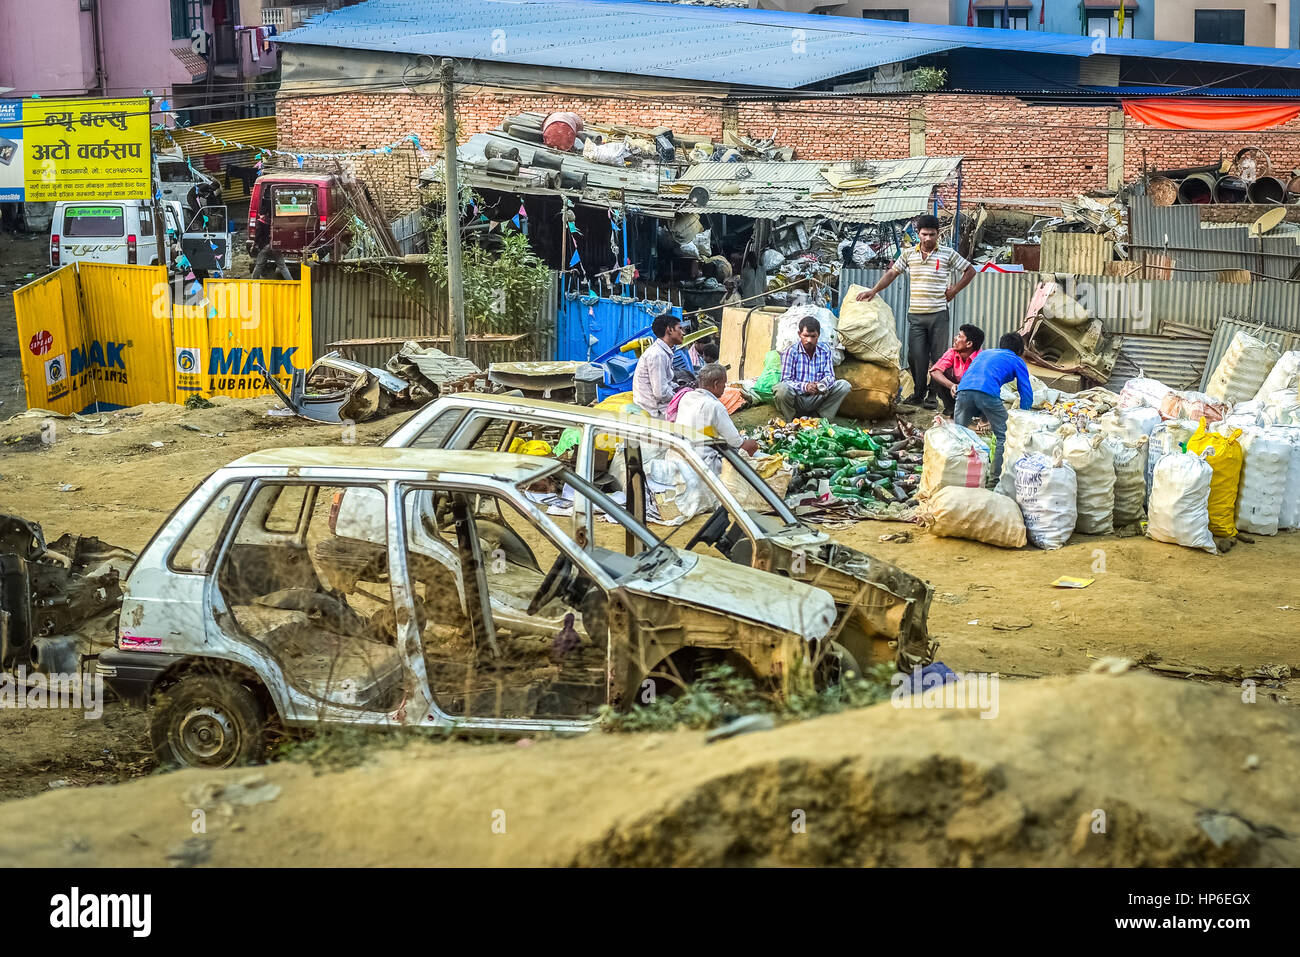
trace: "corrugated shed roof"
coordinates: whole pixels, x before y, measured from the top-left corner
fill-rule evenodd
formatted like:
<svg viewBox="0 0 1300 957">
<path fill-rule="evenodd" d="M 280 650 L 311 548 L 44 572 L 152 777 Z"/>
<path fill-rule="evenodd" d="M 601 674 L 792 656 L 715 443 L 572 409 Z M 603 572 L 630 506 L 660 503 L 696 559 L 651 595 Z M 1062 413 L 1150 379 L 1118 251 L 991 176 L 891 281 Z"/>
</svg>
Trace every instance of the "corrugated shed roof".
<svg viewBox="0 0 1300 957">
<path fill-rule="evenodd" d="M 749 20 L 751 11 L 578 0 L 499 2 L 495 0 L 373 0 L 316 18 L 311 24 L 274 38 L 278 42 L 307 44 L 662 77 L 748 86 L 798 87 L 882 65 L 930 55 L 959 45 L 952 41 L 869 34 L 837 28 L 839 18 L 818 17 L 793 35 L 791 24 L 765 19 Z"/>
<path fill-rule="evenodd" d="M 738 163 L 704 163 L 690 167 L 678 181 L 682 193 L 700 185 L 711 194 L 706 207 L 684 206 L 685 211 L 719 213 L 769 219 L 791 216 L 813 217 L 826 216 L 841 222 L 866 223 L 907 219 L 928 211 L 933 189 L 954 174 L 962 157 L 920 157 L 870 162 L 860 176 L 876 180 L 879 184 L 870 190 L 836 190 L 825 174 L 851 174 L 853 164 L 810 161 Z M 722 191 L 731 184 L 739 191 L 731 195 Z"/>
<path fill-rule="evenodd" d="M 274 38 L 276 42 L 316 45 L 677 78 L 734 85 L 791 89 L 879 66 L 959 48 L 1011 51 L 1081 57 L 1098 55 L 1091 36 L 870 20 L 779 11 L 686 6 L 626 0 L 369 0 L 316 18 L 307 25 Z M 1300 69 L 1300 50 L 1114 38 L 1107 40 L 1105 55 Z"/>
</svg>

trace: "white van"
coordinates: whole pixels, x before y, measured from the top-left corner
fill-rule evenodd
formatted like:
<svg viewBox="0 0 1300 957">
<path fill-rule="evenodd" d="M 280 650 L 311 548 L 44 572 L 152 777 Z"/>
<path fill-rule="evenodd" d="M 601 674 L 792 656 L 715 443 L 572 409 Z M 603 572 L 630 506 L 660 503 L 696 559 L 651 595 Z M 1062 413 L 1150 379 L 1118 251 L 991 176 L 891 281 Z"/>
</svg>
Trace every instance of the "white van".
<svg viewBox="0 0 1300 957">
<path fill-rule="evenodd" d="M 50 236 L 50 265 L 54 268 L 74 262 L 156 265 L 158 260 L 152 204 L 145 200 L 129 201 L 58 202 L 55 207 Z M 165 208 L 166 228 L 179 235 L 182 217 L 179 203 L 166 203 Z"/>
</svg>

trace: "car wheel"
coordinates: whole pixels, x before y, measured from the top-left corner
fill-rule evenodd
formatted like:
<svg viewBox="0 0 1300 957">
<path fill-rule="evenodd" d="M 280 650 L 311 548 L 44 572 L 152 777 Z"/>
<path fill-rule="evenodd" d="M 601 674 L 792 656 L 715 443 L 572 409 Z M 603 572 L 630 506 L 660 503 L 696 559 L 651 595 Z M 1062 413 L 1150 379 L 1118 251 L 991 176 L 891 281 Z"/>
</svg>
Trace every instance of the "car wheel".
<svg viewBox="0 0 1300 957">
<path fill-rule="evenodd" d="M 150 723 L 151 742 L 159 762 L 166 766 L 205 768 L 224 768 L 255 763 L 262 757 L 266 738 L 266 716 L 258 698 L 246 687 L 233 680 L 209 675 L 190 675 L 161 692 L 155 700 Z"/>
<path fill-rule="evenodd" d="M 862 672 L 854 656 L 842 645 L 837 642 L 832 642 L 818 662 L 816 668 L 816 685 L 819 690 L 840 684 L 851 674 L 861 678 Z"/>
</svg>

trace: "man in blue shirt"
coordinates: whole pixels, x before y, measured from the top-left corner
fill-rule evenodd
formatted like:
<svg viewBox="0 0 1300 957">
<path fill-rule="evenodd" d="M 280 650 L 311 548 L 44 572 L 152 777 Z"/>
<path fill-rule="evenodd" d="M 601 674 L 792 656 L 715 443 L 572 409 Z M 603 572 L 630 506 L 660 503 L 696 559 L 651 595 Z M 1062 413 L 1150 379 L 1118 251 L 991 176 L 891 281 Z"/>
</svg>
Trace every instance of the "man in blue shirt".
<svg viewBox="0 0 1300 957">
<path fill-rule="evenodd" d="M 995 477 L 1000 476 L 1006 435 L 1007 412 L 1000 396 L 1002 386 L 1014 379 L 1017 384 L 1021 410 L 1029 410 L 1032 406 L 1033 394 L 1027 367 L 1023 360 L 1024 340 L 1018 333 L 1007 333 L 1000 338 L 997 349 L 984 350 L 977 355 L 958 384 L 955 406 L 955 421 L 966 428 L 977 414 L 983 416 L 989 424 L 996 438 L 996 446 L 990 474 Z"/>
</svg>

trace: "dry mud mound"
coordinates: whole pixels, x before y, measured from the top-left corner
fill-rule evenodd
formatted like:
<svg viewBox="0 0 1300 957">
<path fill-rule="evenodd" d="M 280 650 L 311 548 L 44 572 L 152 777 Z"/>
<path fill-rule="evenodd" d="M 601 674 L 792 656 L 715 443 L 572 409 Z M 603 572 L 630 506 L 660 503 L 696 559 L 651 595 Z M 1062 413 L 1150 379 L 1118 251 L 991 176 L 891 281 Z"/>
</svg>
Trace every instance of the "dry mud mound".
<svg viewBox="0 0 1300 957">
<path fill-rule="evenodd" d="M 0 806 L 0 865 L 164 866 L 186 860 L 209 866 L 548 864 L 607 865 L 987 865 L 1186 866 L 1300 864 L 1300 811 L 1292 791 L 1300 769 L 1300 715 L 1271 703 L 1244 704 L 1239 690 L 1130 673 L 1117 677 L 1083 676 L 1001 686 L 996 719 L 980 719 L 976 710 L 906 710 L 884 705 L 706 745 L 702 734 L 601 735 L 531 745 L 425 745 L 383 752 L 361 767 L 322 775 L 299 763 L 224 772 L 167 774 L 123 785 L 49 794 Z M 248 806 L 222 807 L 221 789 L 240 783 L 275 796 Z M 194 807 L 206 807 L 206 833 L 193 834 Z"/>
</svg>

